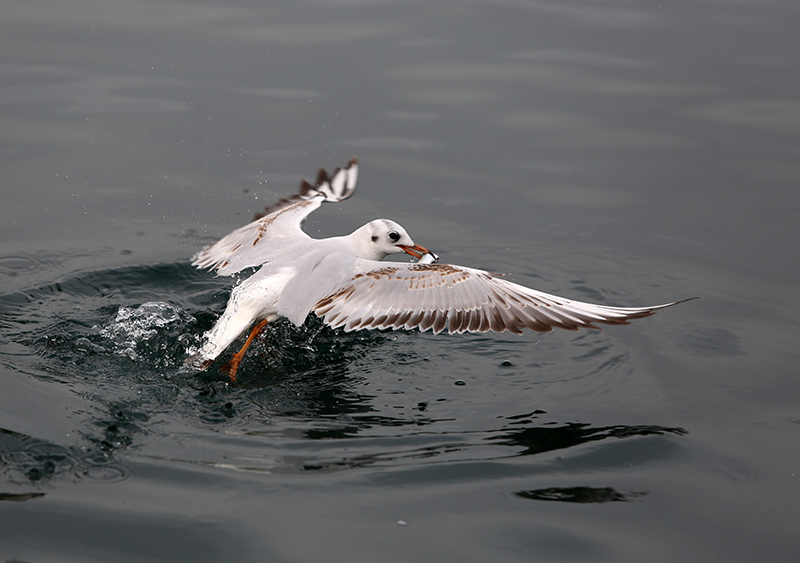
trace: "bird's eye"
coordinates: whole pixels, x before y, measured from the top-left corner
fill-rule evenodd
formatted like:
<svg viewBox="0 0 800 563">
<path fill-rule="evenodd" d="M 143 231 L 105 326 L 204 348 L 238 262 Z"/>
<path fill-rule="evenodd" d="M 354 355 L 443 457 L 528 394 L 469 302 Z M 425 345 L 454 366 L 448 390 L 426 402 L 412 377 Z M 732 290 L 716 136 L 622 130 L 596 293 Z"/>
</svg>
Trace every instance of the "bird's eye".
<svg viewBox="0 0 800 563">
<path fill-rule="evenodd" d="M 400 236 L 398 232 L 393 231 L 388 234 L 388 236 L 392 242 L 397 242 L 400 238 Z"/>
</svg>

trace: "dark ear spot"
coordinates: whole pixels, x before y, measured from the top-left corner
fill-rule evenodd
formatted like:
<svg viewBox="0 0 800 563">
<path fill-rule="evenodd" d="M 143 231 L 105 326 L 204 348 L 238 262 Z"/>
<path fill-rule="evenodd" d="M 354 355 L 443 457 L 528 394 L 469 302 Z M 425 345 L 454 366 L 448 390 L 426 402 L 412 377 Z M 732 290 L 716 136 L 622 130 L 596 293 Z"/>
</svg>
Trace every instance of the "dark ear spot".
<svg viewBox="0 0 800 563">
<path fill-rule="evenodd" d="M 378 236 L 373 234 L 371 238 L 372 242 L 377 242 L 378 238 Z"/>
<path fill-rule="evenodd" d="M 388 236 L 392 242 L 396 242 L 400 239 L 400 235 L 396 232 L 395 231 L 391 231 L 388 235 Z"/>
</svg>

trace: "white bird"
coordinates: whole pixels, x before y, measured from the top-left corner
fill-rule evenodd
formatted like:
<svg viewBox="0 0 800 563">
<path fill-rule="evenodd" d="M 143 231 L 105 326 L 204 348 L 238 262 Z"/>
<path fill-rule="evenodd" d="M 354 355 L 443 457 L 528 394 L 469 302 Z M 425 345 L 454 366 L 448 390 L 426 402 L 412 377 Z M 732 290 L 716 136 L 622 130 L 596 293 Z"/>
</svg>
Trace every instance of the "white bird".
<svg viewBox="0 0 800 563">
<path fill-rule="evenodd" d="M 193 257 L 192 265 L 217 271 L 218 275 L 231 275 L 253 266 L 261 269 L 234 288 L 224 313 L 204 337 L 204 344 L 186 363 L 197 368 L 207 368 L 233 341 L 252 327 L 249 337 L 230 362 L 221 368 L 235 382 L 238 366 L 253 339 L 267 323 L 284 316 L 299 327 L 311 311 L 332 327 L 352 331 L 362 329 L 432 329 L 435 334 L 447 329 L 449 333 L 503 331 L 521 333 L 524 328 L 546 333 L 557 327 L 576 331 L 581 327 L 597 328 L 594 323 L 627 324 L 627 320 L 644 317 L 682 301 L 647 307 L 622 308 L 586 303 L 555 296 L 506 281 L 486 271 L 448 264 L 379 262 L 388 255 L 403 252 L 419 259 L 430 252 L 415 243 L 400 225 L 384 218 L 372 221 L 348 235 L 314 240 L 300 228 L 305 218 L 325 201 L 339 202 L 353 195 L 358 177 L 358 160 L 352 159 L 345 168 L 335 170 L 331 177 L 321 168 L 314 186 L 302 180 L 299 193 L 267 209 L 264 215 L 203 249 Z"/>
</svg>

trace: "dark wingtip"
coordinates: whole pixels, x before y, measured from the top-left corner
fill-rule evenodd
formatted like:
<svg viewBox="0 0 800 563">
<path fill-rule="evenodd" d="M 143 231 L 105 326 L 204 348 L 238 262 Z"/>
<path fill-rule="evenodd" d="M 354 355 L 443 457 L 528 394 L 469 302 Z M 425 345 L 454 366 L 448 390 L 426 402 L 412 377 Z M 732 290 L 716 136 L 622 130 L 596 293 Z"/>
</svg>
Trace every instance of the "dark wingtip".
<svg viewBox="0 0 800 563">
<path fill-rule="evenodd" d="M 680 300 L 660 306 L 652 311 L 653 313 L 657 310 L 663 308 L 670 307 L 690 301 L 698 299 L 700 299 L 700 296 L 694 296 L 696 297 L 692 297 Z"/>
<path fill-rule="evenodd" d="M 318 170 L 316 181 L 316 186 L 318 187 L 325 183 L 330 181 L 327 171 L 323 167 Z"/>
<path fill-rule="evenodd" d="M 326 183 L 330 184 L 331 180 L 341 169 L 337 167 L 331 176 L 324 168 L 320 168 L 317 173 L 315 184 L 313 185 L 304 179 L 301 179 L 300 186 L 298 194 L 282 199 L 272 206 L 265 207 L 263 211 L 254 214 L 253 220 L 258 220 L 275 211 L 296 202 L 299 199 L 303 199 L 313 193 L 323 193 L 317 191 L 319 187 Z M 345 168 L 349 168 L 358 164 L 358 157 L 352 157 Z M 342 200 L 352 195 L 354 188 L 350 193 L 336 200 Z"/>
<path fill-rule="evenodd" d="M 314 186 L 313 186 L 308 182 L 304 179 L 303 178 L 300 182 L 300 189 L 299 193 L 304 196 L 308 194 L 309 192 L 314 190 Z"/>
</svg>

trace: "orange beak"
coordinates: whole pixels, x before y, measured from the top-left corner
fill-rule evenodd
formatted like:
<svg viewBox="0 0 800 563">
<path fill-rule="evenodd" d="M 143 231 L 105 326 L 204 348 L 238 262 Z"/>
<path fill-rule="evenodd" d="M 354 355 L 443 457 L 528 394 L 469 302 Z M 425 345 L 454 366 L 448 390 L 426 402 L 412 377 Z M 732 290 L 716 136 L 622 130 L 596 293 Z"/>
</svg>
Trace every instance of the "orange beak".
<svg viewBox="0 0 800 563">
<path fill-rule="evenodd" d="M 431 253 L 425 248 L 419 245 L 413 245 L 415 246 L 398 245 L 404 252 L 416 258 L 421 258 L 425 254 Z"/>
</svg>

